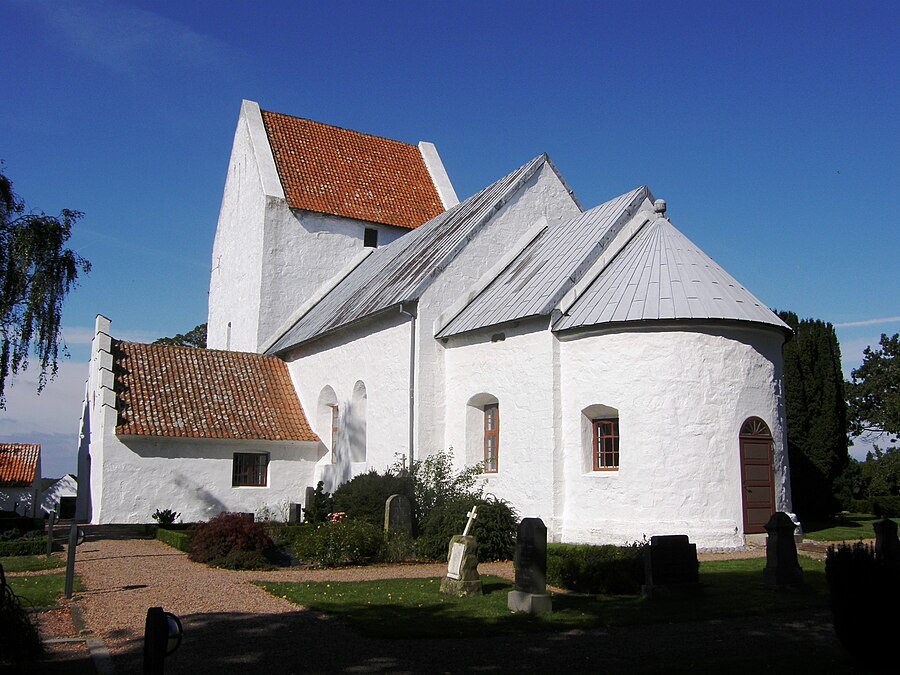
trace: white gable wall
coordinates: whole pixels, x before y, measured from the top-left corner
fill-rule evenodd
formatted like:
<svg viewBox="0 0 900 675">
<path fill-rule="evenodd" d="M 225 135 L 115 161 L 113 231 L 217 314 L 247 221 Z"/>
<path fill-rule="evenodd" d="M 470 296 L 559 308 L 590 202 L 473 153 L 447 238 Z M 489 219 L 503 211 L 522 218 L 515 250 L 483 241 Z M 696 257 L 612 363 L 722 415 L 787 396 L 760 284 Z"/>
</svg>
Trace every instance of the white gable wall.
<svg viewBox="0 0 900 675">
<path fill-rule="evenodd" d="M 266 209 L 262 261 L 262 280 L 259 325 L 256 343 L 251 351 L 256 351 L 271 338 L 297 308 L 323 284 L 340 272 L 349 262 L 363 250 L 365 228 L 377 229 L 379 247 L 394 241 L 409 230 L 402 228 L 301 210 L 292 211 L 283 200 L 273 200 Z"/>
<path fill-rule="evenodd" d="M 268 174 L 264 179 L 259 159 L 260 153 L 267 153 L 271 163 L 271 152 L 266 141 L 258 106 L 245 101 L 238 119 L 213 248 L 210 283 L 207 343 L 210 348 L 254 352 L 257 348 L 260 307 L 264 225 L 268 212 L 284 205 L 283 193 Z M 275 169 L 273 161 L 268 173 Z"/>
<path fill-rule="evenodd" d="M 446 391 L 444 346 L 434 338 L 435 320 L 464 294 L 542 218 L 546 218 L 551 227 L 578 214 L 582 211 L 553 169 L 545 162 L 517 193 L 474 236 L 466 246 L 423 293 L 418 304 L 418 317 L 416 406 L 417 410 L 415 456 L 422 458 L 446 447 L 445 429 Z"/>
<path fill-rule="evenodd" d="M 119 523 L 150 523 L 155 510 L 171 509 L 180 513 L 184 522 L 205 521 L 226 511 L 254 513 L 265 506 L 281 514 L 283 503 L 301 503 L 305 501 L 305 489 L 310 483 L 318 456 L 317 444 L 310 442 L 253 441 L 156 437 L 116 436 L 113 430 L 105 429 L 103 467 L 105 478 L 103 485 L 102 508 L 95 511 L 91 520 L 92 524 Z M 233 456 L 234 452 L 269 453 L 267 487 L 232 487 Z"/>
<path fill-rule="evenodd" d="M 487 395 L 497 399 L 499 414 L 498 472 L 484 475 L 485 491 L 512 501 L 520 517 L 540 517 L 549 525 L 553 518 L 554 396 L 553 371 L 553 345 L 555 338 L 547 328 L 547 319 L 533 319 L 516 326 L 500 326 L 474 334 L 449 337 L 444 353 L 445 371 L 446 445 L 453 448 L 455 457 L 462 464 L 470 465 L 483 461 L 483 412 L 469 403 L 480 404 L 480 396 Z"/>
<path fill-rule="evenodd" d="M 296 349 L 287 358 L 288 367 L 303 408 L 314 431 L 322 440 L 322 450 L 327 453 L 319 462 L 312 487 L 319 480 L 324 481 L 326 490 L 331 492 L 341 483 L 371 468 L 381 472 L 399 460 L 402 454 L 408 458 L 410 321 L 397 310 Z M 339 412 L 338 454 L 332 455 L 332 435 L 330 414 L 320 396 L 329 386 L 333 393 Z M 354 390 L 361 381 L 366 391 L 365 409 L 361 410 L 358 396 L 354 399 Z M 360 445 L 365 447 L 365 461 L 358 461 Z"/>
<path fill-rule="evenodd" d="M 612 331 L 590 336 L 564 338 L 560 343 L 561 417 L 563 474 L 556 479 L 565 504 L 552 528 L 564 542 L 621 543 L 638 539 L 643 535 L 686 534 L 701 547 L 734 547 L 743 545 L 743 521 L 739 437 L 740 428 L 747 417 L 758 416 L 770 426 L 774 440 L 776 510 L 791 511 L 784 437 L 781 359 L 782 336 L 779 331 L 750 328 L 712 328 L 691 330 L 674 325 L 662 330 Z M 581 411 L 597 403 L 618 409 L 621 459 L 619 471 L 591 471 L 589 442 L 584 438 Z"/>
</svg>

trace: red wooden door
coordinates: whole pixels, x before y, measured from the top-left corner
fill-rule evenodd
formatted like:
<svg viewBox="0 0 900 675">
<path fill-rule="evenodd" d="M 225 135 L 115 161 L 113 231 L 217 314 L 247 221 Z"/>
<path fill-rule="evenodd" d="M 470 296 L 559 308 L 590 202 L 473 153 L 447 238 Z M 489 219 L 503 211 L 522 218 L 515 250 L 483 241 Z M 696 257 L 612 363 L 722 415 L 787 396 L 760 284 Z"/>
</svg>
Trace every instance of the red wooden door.
<svg viewBox="0 0 900 675">
<path fill-rule="evenodd" d="M 762 420 L 754 417 L 747 420 L 741 429 L 740 442 L 744 530 L 745 534 L 761 533 L 765 532 L 764 526 L 775 510 L 772 462 L 772 437 L 768 427 Z"/>
</svg>

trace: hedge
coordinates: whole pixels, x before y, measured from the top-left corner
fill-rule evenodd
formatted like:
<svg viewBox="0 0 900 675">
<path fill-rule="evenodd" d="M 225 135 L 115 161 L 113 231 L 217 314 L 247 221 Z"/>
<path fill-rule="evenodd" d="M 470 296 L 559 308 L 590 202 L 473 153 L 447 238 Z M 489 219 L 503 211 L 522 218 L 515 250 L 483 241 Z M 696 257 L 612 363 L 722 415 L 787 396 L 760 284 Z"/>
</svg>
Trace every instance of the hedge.
<svg viewBox="0 0 900 675">
<path fill-rule="evenodd" d="M 298 560 L 314 564 L 320 567 L 335 567 L 366 564 L 379 559 L 383 544 L 383 529 L 363 520 L 344 520 L 334 523 L 328 523 L 317 526 L 307 525 L 298 530 L 291 546 L 292 552 Z"/>
<path fill-rule="evenodd" d="M 857 513 L 868 513 L 873 514 L 879 517 L 889 517 L 891 518 L 900 516 L 900 496 L 874 496 L 867 499 L 855 500 L 851 500 L 850 505 L 850 511 Z"/>
<path fill-rule="evenodd" d="M 27 532 L 39 529 L 43 530 L 43 520 L 15 515 L 4 511 L 0 517 L 0 532 L 16 529 L 22 532 Z"/>
<path fill-rule="evenodd" d="M 191 533 L 183 530 L 172 530 L 159 527 L 156 533 L 156 538 L 166 544 L 180 551 L 188 552 L 191 539 Z"/>
<path fill-rule="evenodd" d="M 0 542 L 0 557 L 5 556 L 38 555 L 46 552 L 46 539 L 34 539 L 32 540 L 16 540 Z"/>
<path fill-rule="evenodd" d="M 623 547 L 610 545 L 594 546 L 589 545 L 547 544 L 547 583 L 577 592 L 595 594 L 638 594 L 644 579 L 643 545 L 636 545 Z"/>
</svg>

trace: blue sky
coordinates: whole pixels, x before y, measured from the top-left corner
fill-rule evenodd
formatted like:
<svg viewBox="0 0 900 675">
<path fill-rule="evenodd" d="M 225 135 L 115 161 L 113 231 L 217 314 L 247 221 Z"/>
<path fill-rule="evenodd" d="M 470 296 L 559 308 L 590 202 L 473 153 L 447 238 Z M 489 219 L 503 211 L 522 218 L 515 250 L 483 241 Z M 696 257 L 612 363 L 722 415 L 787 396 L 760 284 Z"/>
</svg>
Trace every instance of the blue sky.
<svg viewBox="0 0 900 675">
<path fill-rule="evenodd" d="M 94 315 L 109 316 L 115 336 L 141 341 L 185 331 L 205 320 L 211 248 L 240 99 L 256 100 L 261 107 L 413 143 L 433 141 L 462 199 L 541 152 L 547 152 L 587 208 L 643 183 L 667 202 L 672 223 L 768 305 L 833 322 L 838 328 L 847 373 L 882 332 L 900 332 L 899 232 L 889 211 L 900 187 L 900 56 L 895 46 L 900 19 L 897 3 L 596 2 L 318 3 L 282 2 L 38 2 L 7 0 L 0 5 L 0 53 L 5 83 L 0 115 L 0 155 L 17 191 L 29 205 L 53 213 L 64 207 L 85 211 L 71 244 L 95 265 L 64 308 L 64 332 L 72 358 L 61 365 L 60 377 L 39 398 L 32 394 L 36 373 L 29 371 L 10 389 L 8 410 L 0 412 L 0 438 L 43 443 L 45 476 L 73 471 L 78 421 Z"/>
</svg>

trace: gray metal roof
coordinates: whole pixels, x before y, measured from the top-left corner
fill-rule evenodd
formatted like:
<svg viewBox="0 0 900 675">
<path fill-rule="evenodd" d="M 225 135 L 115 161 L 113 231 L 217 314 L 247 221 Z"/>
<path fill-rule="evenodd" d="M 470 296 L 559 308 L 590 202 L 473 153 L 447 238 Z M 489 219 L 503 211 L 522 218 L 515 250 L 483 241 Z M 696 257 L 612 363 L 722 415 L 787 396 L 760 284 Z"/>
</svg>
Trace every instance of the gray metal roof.
<svg viewBox="0 0 900 675">
<path fill-rule="evenodd" d="M 587 268 L 601 253 L 649 195 L 647 187 L 641 187 L 613 199 L 567 221 L 546 229 L 537 237 L 468 304 L 437 333 L 436 337 L 445 337 L 484 327 L 533 316 L 549 315 L 558 301 L 584 273 Z"/>
<path fill-rule="evenodd" d="M 554 331 L 607 323 L 675 319 L 708 319 L 745 321 L 771 325 L 790 330 L 785 323 L 675 228 L 663 217 L 646 225 L 605 269 L 573 305 L 553 326 Z"/>
<path fill-rule="evenodd" d="M 488 220 L 549 160 L 542 154 L 470 198 L 386 246 L 379 248 L 369 256 L 269 348 L 266 353 L 278 353 L 403 302 L 417 300 L 432 281 L 458 253 L 477 229 Z"/>
</svg>

